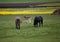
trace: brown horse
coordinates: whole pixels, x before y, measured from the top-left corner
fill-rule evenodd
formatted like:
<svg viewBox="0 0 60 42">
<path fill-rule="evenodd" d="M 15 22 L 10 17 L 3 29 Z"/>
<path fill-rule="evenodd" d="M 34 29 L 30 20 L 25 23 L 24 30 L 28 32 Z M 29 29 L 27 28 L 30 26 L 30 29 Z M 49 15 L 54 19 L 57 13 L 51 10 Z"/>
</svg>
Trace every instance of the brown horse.
<svg viewBox="0 0 60 42">
<path fill-rule="evenodd" d="M 16 27 L 16 29 L 20 29 L 20 27 L 21 19 L 18 17 L 17 16 L 15 21 Z"/>
</svg>

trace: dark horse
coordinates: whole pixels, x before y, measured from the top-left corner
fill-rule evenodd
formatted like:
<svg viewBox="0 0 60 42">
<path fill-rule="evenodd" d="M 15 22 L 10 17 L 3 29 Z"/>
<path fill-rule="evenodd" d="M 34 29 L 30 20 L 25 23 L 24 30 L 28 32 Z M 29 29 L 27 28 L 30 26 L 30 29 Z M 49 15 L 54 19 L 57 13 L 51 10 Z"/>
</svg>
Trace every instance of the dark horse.
<svg viewBox="0 0 60 42">
<path fill-rule="evenodd" d="M 17 17 L 15 22 L 16 26 L 16 29 L 20 29 L 20 23 L 21 21 L 19 17 Z"/>
<path fill-rule="evenodd" d="M 39 24 L 39 28 L 41 24 L 43 27 L 43 17 L 41 16 L 36 16 L 34 19 L 34 27 L 38 27 L 38 23 Z"/>
</svg>

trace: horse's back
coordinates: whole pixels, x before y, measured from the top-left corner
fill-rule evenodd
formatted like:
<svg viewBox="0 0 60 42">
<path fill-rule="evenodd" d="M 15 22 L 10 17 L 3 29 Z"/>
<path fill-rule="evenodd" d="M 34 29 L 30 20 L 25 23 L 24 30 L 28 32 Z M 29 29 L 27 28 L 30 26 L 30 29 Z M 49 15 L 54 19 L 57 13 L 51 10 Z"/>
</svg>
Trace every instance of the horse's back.
<svg viewBox="0 0 60 42">
<path fill-rule="evenodd" d="M 41 16 L 36 16 L 34 20 L 38 20 L 39 21 L 43 20 L 43 17 Z"/>
<path fill-rule="evenodd" d="M 20 17 L 16 17 L 16 23 L 19 24 L 21 20 Z"/>
</svg>

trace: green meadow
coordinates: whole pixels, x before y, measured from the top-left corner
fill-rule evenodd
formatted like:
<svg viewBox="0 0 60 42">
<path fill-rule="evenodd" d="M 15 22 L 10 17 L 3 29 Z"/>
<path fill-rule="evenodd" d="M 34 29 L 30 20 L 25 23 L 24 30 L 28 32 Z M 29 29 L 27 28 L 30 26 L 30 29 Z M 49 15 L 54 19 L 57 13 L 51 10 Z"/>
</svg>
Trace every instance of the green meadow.
<svg viewBox="0 0 60 42">
<path fill-rule="evenodd" d="M 60 42 L 60 15 L 41 15 L 35 14 L 37 15 L 31 15 L 31 14 L 27 16 L 31 16 L 32 19 L 32 23 L 30 24 L 26 24 L 24 18 L 24 16 L 27 14 L 23 15 L 0 15 L 0 42 Z M 44 21 L 43 27 L 36 27 L 35 29 L 33 25 L 34 19 L 35 16 L 42 16 L 44 20 L 43 23 Z M 18 31 L 15 27 L 15 17 L 17 16 L 21 17 L 22 22 L 21 25 L 21 29 L 19 30 Z"/>
<path fill-rule="evenodd" d="M 23 3 L 28 2 L 60 2 L 60 0 L 0 0 L 0 3 L 20 3 L 25 2 Z"/>
<path fill-rule="evenodd" d="M 53 11 L 60 8 L 60 7 L 43 7 L 45 8 L 41 7 L 43 8 L 0 8 L 0 12 L 3 12 L 1 13 L 0 14 L 0 42 L 60 42 L 60 15 L 56 15 L 46 14 L 48 15 L 44 14 L 46 15 L 40 14 L 40 15 L 36 13 L 34 16 L 34 14 L 28 14 L 30 13 L 26 14 L 24 14 L 16 15 L 18 14 L 14 15 L 10 14 L 11 15 L 6 14 L 8 15 L 5 15 L 6 12 L 12 12 L 12 13 L 17 11 L 21 12 L 24 11 L 28 12 L 26 11 L 39 12 L 45 12 L 46 11 L 47 12 L 52 11 L 53 14 Z M 0 3 L 22 3 L 25 2 L 23 3 L 28 2 L 60 2 L 60 0 L 0 0 Z M 42 16 L 44 21 L 42 22 L 44 22 L 43 27 L 36 27 L 36 29 L 33 25 L 34 19 L 35 16 Z M 18 16 L 20 17 L 22 21 L 20 30 L 17 30 L 15 26 L 15 18 Z M 25 17 L 26 15 L 31 17 L 32 19 L 32 23 L 30 24 L 26 24 L 24 19 L 24 15 Z M 39 6 L 60 6 L 60 3 L 55 3 L 51 4 L 46 4 L 36 5 Z"/>
</svg>

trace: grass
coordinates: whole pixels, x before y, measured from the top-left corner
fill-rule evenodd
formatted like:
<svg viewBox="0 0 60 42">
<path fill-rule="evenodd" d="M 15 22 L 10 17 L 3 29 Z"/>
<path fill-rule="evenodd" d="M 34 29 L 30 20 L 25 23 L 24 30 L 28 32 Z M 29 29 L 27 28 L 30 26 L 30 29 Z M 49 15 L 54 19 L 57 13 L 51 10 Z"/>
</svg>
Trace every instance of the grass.
<svg viewBox="0 0 60 42">
<path fill-rule="evenodd" d="M 38 16 L 38 14 L 36 15 L 28 15 L 31 16 L 32 20 L 32 23 L 30 24 L 26 24 L 23 17 L 24 16 L 26 15 L 0 15 L 0 42 L 60 42 L 60 16 L 58 15 L 41 15 L 44 19 L 44 26 L 43 27 L 39 27 L 35 28 L 33 26 L 33 20 L 35 16 Z M 15 18 L 16 16 L 20 16 L 22 21 L 21 25 L 21 29 L 19 30 L 18 31 L 15 27 Z"/>
<path fill-rule="evenodd" d="M 28 2 L 57 2 L 58 1 L 59 3 L 59 0 L 0 0 L 0 3 L 20 3 L 25 2 L 23 3 Z"/>
<path fill-rule="evenodd" d="M 60 3 L 52 3 L 48 4 L 42 4 L 36 6 L 60 6 Z"/>
</svg>

